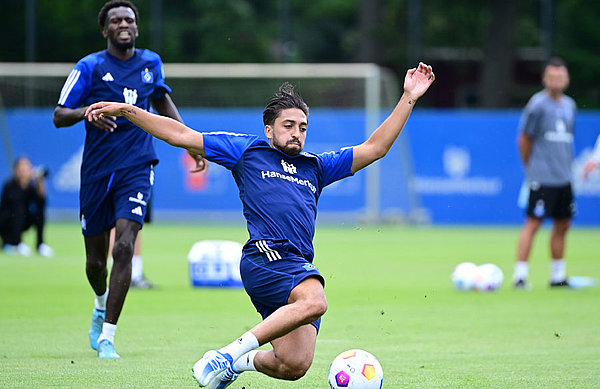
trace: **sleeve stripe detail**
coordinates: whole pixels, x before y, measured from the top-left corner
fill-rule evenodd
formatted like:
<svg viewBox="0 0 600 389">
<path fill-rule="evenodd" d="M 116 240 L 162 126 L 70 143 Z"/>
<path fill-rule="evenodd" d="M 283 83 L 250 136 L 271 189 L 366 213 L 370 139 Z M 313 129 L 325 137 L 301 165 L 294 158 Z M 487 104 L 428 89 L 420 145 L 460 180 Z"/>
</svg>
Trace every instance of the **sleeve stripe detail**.
<svg viewBox="0 0 600 389">
<path fill-rule="evenodd" d="M 74 86 L 78 80 L 80 76 L 81 72 L 77 69 L 73 69 L 70 73 L 61 91 L 58 103 L 60 105 L 64 105 L 69 94 Z"/>
<path fill-rule="evenodd" d="M 237 133 L 222 131 L 215 131 L 213 132 L 205 132 L 202 134 L 209 135 L 229 135 L 234 136 L 247 137 L 251 135 L 247 134 Z"/>
</svg>

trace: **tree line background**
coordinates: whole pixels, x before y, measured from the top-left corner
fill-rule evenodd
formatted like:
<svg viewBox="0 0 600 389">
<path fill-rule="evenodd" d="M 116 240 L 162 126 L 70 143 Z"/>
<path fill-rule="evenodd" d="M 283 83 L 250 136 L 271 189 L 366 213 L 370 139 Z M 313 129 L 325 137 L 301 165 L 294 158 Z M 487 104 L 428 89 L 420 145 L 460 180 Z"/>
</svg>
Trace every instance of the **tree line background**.
<svg viewBox="0 0 600 389">
<path fill-rule="evenodd" d="M 574 97 L 581 109 L 600 108 L 600 88 L 596 79 L 600 71 L 600 37 L 597 21 L 600 16 L 600 2 L 577 0 L 316 0 L 309 2 L 297 0 L 134 0 L 140 14 L 139 23 L 140 35 L 136 45 L 157 51 L 165 62 L 209 63 L 228 62 L 299 62 L 320 63 L 373 62 L 390 69 L 402 80 L 405 70 L 421 60 L 433 65 L 437 77 L 436 86 L 426 97 L 425 104 L 434 107 L 479 108 L 520 108 L 534 92 L 540 89 L 540 71 L 545 60 L 552 55 L 562 56 L 568 63 L 572 80 L 568 93 Z M 107 48 L 97 23 L 97 14 L 105 0 L 0 0 L 2 22 L 8 32 L 0 43 L 0 62 L 74 62 L 92 52 Z"/>
</svg>

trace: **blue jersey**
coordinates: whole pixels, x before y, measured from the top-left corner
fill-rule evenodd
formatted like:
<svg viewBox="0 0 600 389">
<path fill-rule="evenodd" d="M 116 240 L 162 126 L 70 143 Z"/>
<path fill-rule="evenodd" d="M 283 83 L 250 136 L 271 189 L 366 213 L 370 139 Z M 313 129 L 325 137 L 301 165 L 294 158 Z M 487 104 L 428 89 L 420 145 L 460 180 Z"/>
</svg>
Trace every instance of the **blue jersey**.
<svg viewBox="0 0 600 389">
<path fill-rule="evenodd" d="M 70 73 L 63 87 L 57 104 L 74 109 L 101 101 L 111 101 L 128 103 L 146 110 L 150 109 L 150 101 L 172 91 L 165 83 L 162 61 L 158 55 L 150 50 L 136 49 L 133 57 L 126 61 L 119 60 L 105 50 L 86 56 L 78 62 Z M 117 170 L 145 163 L 157 163 L 158 159 L 154 148 L 153 137 L 123 117 L 118 117 L 116 130 L 111 133 L 98 129 L 85 120 L 86 136 L 81 171 L 81 183 L 91 182 L 106 176 Z"/>
<path fill-rule="evenodd" d="M 231 170 L 238 188 L 249 233 L 249 242 L 264 240 L 287 240 L 296 247 L 307 260 L 312 262 L 314 251 L 312 243 L 314 234 L 318 199 L 324 187 L 338 180 L 352 175 L 351 168 L 353 156 L 353 149 L 349 148 L 317 155 L 304 152 L 296 156 L 290 156 L 272 147 L 254 135 L 248 135 L 217 132 L 213 133 L 203 133 L 206 158 Z"/>
</svg>

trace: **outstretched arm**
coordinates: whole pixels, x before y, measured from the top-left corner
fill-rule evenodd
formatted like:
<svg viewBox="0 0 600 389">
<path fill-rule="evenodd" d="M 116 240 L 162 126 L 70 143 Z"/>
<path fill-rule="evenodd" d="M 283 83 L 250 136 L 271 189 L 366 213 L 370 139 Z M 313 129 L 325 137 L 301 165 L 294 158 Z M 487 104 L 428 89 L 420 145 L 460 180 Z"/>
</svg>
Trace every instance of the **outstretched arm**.
<svg viewBox="0 0 600 389">
<path fill-rule="evenodd" d="M 175 104 L 168 93 L 166 93 L 160 97 L 156 99 L 152 100 L 152 104 L 157 113 L 163 116 L 169 117 L 183 123 L 183 121 Z M 207 161 L 201 156 L 197 154 L 191 153 L 188 149 L 188 153 L 195 162 L 195 166 L 189 171 L 193 173 L 198 172 L 205 170 L 208 166 Z"/>
<path fill-rule="evenodd" d="M 354 173 L 386 155 L 402 130 L 417 100 L 424 94 L 435 79 L 432 67 L 423 63 L 419 63 L 418 67 L 407 70 L 404 82 L 404 92 L 398 103 L 391 114 L 387 118 L 372 134 L 365 142 L 355 147 L 353 151 L 353 160 L 351 170 Z"/>
<path fill-rule="evenodd" d="M 183 148 L 194 154 L 205 156 L 202 134 L 171 118 L 157 115 L 148 112 L 135 106 L 123 103 L 101 102 L 90 105 L 85 112 L 85 116 L 91 122 L 103 120 L 105 116 L 123 116 L 153 136 L 164 141 L 170 145 Z"/>
</svg>

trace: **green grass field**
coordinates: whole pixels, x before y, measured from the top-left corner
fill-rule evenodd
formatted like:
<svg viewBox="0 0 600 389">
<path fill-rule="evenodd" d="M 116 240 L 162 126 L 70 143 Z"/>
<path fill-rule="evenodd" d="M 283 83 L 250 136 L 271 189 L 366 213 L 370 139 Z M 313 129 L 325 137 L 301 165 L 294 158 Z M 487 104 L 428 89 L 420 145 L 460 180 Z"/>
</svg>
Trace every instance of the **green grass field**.
<svg viewBox="0 0 600 389">
<path fill-rule="evenodd" d="M 244 373 L 231 388 L 328 388 L 327 371 L 332 358 L 345 349 L 362 348 L 376 355 L 384 368 L 384 388 L 600 388 L 600 287 L 584 290 L 549 290 L 548 230 L 539 231 L 533 251 L 530 271 L 533 288 L 530 292 L 512 290 L 511 283 L 517 228 L 416 228 L 392 226 L 335 228 L 322 226 L 317 229 L 315 262 L 326 279 L 329 310 L 324 316 L 313 365 L 306 376 L 297 382 L 277 381 L 257 373 Z M 176 388 L 197 387 L 190 369 L 206 350 L 226 344 L 261 320 L 243 290 L 191 288 L 186 255 L 194 242 L 206 239 L 246 240 L 247 234 L 243 226 L 148 225 L 144 231 L 144 259 L 146 275 L 161 287 L 155 290 L 130 290 L 115 338 L 121 360 L 98 360 L 86 339 L 93 306 L 93 294 L 85 279 L 83 242 L 77 225 L 49 225 L 46 239 L 56 250 L 56 258 L 0 256 L 0 388 L 60 387 L 65 388 Z M 454 265 L 464 261 L 496 263 L 505 273 L 504 286 L 496 293 L 455 292 L 449 278 Z M 600 229 L 573 229 L 568 238 L 568 274 L 600 277 Z M 31 233 L 25 241 L 32 243 Z"/>
</svg>

